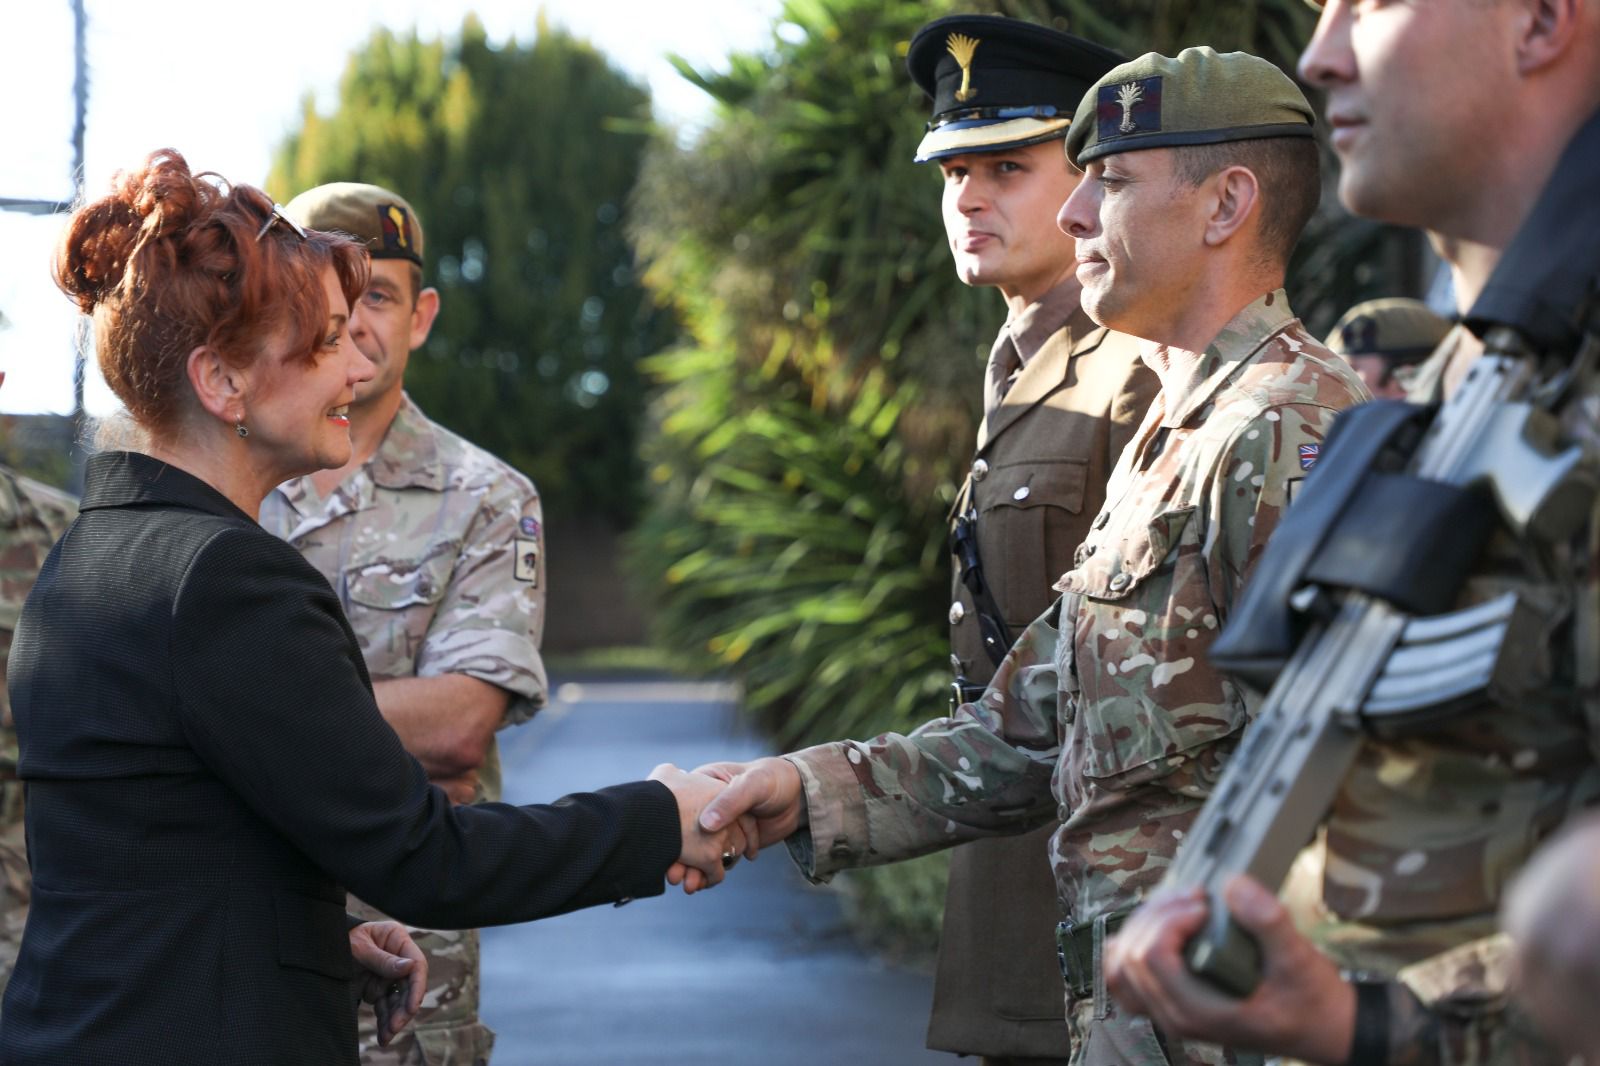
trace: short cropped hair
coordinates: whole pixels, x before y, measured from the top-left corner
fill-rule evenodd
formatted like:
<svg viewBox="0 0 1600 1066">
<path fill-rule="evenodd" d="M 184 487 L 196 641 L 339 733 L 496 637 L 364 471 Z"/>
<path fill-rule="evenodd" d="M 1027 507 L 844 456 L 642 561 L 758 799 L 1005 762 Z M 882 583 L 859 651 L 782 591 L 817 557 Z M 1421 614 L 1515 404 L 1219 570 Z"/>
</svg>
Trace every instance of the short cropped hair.
<svg viewBox="0 0 1600 1066">
<path fill-rule="evenodd" d="M 1174 175 L 1194 188 L 1229 166 L 1242 166 L 1255 174 L 1261 193 L 1260 233 L 1265 250 L 1279 266 L 1286 265 L 1297 241 L 1318 206 L 1321 192 L 1320 152 L 1314 139 L 1307 137 L 1277 137 L 1178 147 L 1174 149 Z"/>
</svg>

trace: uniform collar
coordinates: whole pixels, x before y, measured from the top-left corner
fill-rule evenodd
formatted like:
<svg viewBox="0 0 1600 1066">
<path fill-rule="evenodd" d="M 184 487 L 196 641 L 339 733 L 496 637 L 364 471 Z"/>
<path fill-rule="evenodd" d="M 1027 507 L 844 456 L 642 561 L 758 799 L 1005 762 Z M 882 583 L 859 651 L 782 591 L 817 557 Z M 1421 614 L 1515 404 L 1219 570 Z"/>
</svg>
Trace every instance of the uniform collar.
<svg viewBox="0 0 1600 1066">
<path fill-rule="evenodd" d="M 225 517 L 242 519 L 255 524 L 255 520 L 205 481 L 178 467 L 139 452 L 105 452 L 88 457 L 85 469 L 85 489 L 80 505 L 80 511 L 138 505 L 176 506 Z"/>
<path fill-rule="evenodd" d="M 1065 326 L 1072 323 L 1074 334 L 1080 334 L 1093 326 L 1081 310 L 1081 286 L 1075 277 L 1069 277 L 1009 319 L 1004 328 L 1010 336 L 1023 367 L 1026 367 L 1044 345 Z M 1083 319 L 1082 324 L 1074 319 Z"/>
<path fill-rule="evenodd" d="M 1014 323 L 1038 309 L 1025 328 L 1030 337 L 1036 335 L 1046 321 L 1055 323 L 1050 332 L 1042 336 L 1033 352 L 1034 360 L 1025 364 L 1001 405 L 986 416 L 979 428 L 977 449 L 980 453 L 996 438 L 1066 381 L 1072 358 L 1097 346 L 1107 331 L 1093 322 L 1076 302 L 1063 309 L 1059 299 L 1063 293 L 1076 301 L 1081 290 L 1074 282 L 1054 288 L 1044 299 L 1026 308 Z"/>
<path fill-rule="evenodd" d="M 373 505 L 375 486 L 393 489 L 420 488 L 440 492 L 446 483 L 439 455 L 438 430 L 403 392 L 400 405 L 375 454 L 337 485 L 326 498 L 319 496 L 310 475 L 294 478 L 274 490 L 295 514 L 293 528 L 286 531 L 291 541 L 342 516 L 363 511 Z"/>
<path fill-rule="evenodd" d="M 1218 390 L 1260 350 L 1267 340 L 1295 320 L 1284 291 L 1280 288 L 1263 295 L 1235 315 L 1221 330 L 1187 372 L 1162 364 L 1169 351 L 1165 346 L 1157 346 L 1144 355 L 1145 362 L 1161 377 L 1162 425 L 1171 429 L 1184 425 L 1211 400 Z"/>
<path fill-rule="evenodd" d="M 378 449 L 364 467 L 376 486 L 393 489 L 420 488 L 438 491 L 444 487 L 445 479 L 439 456 L 438 431 L 406 394 L 402 393 L 401 403 Z"/>
</svg>

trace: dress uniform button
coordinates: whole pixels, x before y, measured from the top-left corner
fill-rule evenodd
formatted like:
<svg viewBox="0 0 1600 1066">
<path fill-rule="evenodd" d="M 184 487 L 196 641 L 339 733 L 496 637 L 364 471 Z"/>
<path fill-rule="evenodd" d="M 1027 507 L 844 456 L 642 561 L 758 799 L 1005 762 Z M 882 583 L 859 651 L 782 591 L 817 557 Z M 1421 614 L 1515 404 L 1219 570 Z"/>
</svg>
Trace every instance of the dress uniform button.
<svg viewBox="0 0 1600 1066">
<path fill-rule="evenodd" d="M 985 459 L 980 458 L 975 460 L 971 468 L 971 476 L 974 481 L 980 481 L 985 478 L 989 470 L 989 466 Z"/>
<path fill-rule="evenodd" d="M 1131 580 L 1130 576 L 1124 572 L 1119 572 L 1110 579 L 1109 586 L 1113 591 L 1120 591 L 1126 588 L 1129 584 Z"/>
<path fill-rule="evenodd" d="M 961 622 L 965 615 L 965 610 L 964 605 L 959 601 L 955 601 L 950 607 L 948 616 L 950 625 L 955 625 Z"/>
<path fill-rule="evenodd" d="M 1030 494 L 1030 490 L 1028 486 L 1022 486 L 1017 489 L 1013 495 L 1014 500 L 1019 501 L 1027 499 Z"/>
</svg>

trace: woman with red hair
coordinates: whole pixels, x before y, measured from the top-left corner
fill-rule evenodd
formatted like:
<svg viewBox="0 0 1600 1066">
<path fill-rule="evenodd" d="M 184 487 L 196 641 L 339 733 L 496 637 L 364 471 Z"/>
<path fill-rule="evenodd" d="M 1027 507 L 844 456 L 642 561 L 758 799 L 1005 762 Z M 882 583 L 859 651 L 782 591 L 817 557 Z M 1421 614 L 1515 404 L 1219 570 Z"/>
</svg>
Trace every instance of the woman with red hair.
<svg viewBox="0 0 1600 1066">
<path fill-rule="evenodd" d="M 57 282 L 93 320 L 97 359 L 137 430 L 138 448 L 89 459 L 81 514 L 50 554 L 19 623 L 9 665 L 35 893 L 19 959 L 0 1013 L 0 1060 L 11 1063 L 356 1063 L 356 964 L 375 972 L 392 1023 L 404 1024 L 424 988 L 403 929 L 352 927 L 343 910 L 346 888 L 406 922 L 435 928 L 490 926 L 658 893 L 673 862 L 686 862 L 715 883 L 745 837 L 704 835 L 693 824 L 721 783 L 661 766 L 650 780 L 567 797 L 553 806 L 454 806 L 425 776 L 378 713 L 359 648 L 327 582 L 292 548 L 255 524 L 261 499 L 285 479 L 348 461 L 351 389 L 372 371 L 345 331 L 350 303 L 367 284 L 366 252 L 341 236 L 299 229 L 258 190 L 191 173 L 181 155 L 163 150 L 73 215 L 56 257 Z"/>
</svg>

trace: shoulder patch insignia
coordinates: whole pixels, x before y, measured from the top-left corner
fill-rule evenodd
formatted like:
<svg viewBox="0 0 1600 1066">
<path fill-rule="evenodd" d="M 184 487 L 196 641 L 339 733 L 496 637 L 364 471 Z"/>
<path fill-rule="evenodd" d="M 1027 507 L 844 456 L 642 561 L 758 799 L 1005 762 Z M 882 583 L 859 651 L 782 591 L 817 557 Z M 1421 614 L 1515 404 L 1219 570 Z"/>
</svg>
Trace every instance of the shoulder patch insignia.
<svg viewBox="0 0 1600 1066">
<path fill-rule="evenodd" d="M 537 519 L 530 517 L 521 517 L 519 527 L 522 534 L 526 536 L 536 538 L 539 536 L 541 527 Z"/>
<path fill-rule="evenodd" d="M 539 547 L 537 541 L 517 537 L 514 541 L 514 576 L 516 580 L 533 583 L 536 588 L 538 581 L 538 569 Z"/>
<path fill-rule="evenodd" d="M 1320 455 L 1320 443 L 1300 444 L 1298 450 L 1299 463 L 1301 471 L 1308 471 L 1314 467 Z"/>
<path fill-rule="evenodd" d="M 1136 133 L 1151 133 L 1161 131 L 1162 76 L 1158 75 L 1121 84 L 1101 86 L 1096 101 L 1097 140 L 1103 142 Z"/>
</svg>

